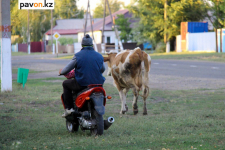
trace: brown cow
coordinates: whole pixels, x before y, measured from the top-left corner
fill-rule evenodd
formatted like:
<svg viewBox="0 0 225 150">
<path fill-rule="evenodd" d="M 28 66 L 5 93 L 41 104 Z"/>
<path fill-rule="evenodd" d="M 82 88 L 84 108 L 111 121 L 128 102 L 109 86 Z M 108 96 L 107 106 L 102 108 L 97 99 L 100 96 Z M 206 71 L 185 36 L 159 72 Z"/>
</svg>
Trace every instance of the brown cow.
<svg viewBox="0 0 225 150">
<path fill-rule="evenodd" d="M 150 70 L 151 60 L 150 56 L 147 53 L 143 52 L 139 47 L 133 50 L 125 50 L 117 54 L 117 52 L 113 51 L 108 52 L 108 57 L 104 57 L 104 62 L 108 62 L 108 75 L 112 75 L 114 80 L 114 84 L 116 87 L 118 89 L 121 101 L 121 109 L 120 113 L 123 114 L 128 111 L 128 108 L 126 104 L 126 95 L 130 87 L 133 91 L 134 96 L 133 101 L 133 110 L 134 114 L 137 114 L 138 112 L 137 100 L 138 100 L 139 91 L 142 90 L 143 92 L 142 96 L 144 101 L 143 111 L 143 115 L 147 115 L 146 100 L 149 94 L 149 74 Z"/>
</svg>

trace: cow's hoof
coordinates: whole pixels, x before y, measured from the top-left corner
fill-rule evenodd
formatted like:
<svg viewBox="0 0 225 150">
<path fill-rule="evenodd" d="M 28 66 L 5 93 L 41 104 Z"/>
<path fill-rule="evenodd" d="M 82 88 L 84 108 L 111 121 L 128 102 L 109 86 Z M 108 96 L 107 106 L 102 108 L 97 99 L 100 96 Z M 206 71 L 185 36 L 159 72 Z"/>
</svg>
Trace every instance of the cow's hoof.
<svg viewBox="0 0 225 150">
<path fill-rule="evenodd" d="M 128 106 L 125 104 L 126 111 L 128 111 Z"/>
<path fill-rule="evenodd" d="M 143 115 L 147 115 L 147 112 L 143 112 Z"/>
<path fill-rule="evenodd" d="M 120 114 L 124 114 L 128 111 L 121 111 Z"/>
<path fill-rule="evenodd" d="M 133 112 L 135 116 L 138 112 L 138 109 L 134 109 Z"/>
<path fill-rule="evenodd" d="M 147 109 L 145 107 L 143 110 L 143 115 L 147 115 Z"/>
</svg>

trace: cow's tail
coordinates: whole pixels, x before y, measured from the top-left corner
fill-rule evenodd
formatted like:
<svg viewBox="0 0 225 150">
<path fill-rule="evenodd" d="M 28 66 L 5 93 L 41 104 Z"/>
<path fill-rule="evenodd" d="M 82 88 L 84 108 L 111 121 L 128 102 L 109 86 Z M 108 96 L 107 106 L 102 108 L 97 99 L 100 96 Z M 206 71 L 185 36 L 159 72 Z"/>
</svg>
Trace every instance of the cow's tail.
<svg viewBox="0 0 225 150">
<path fill-rule="evenodd" d="M 145 86 L 143 90 L 143 94 L 139 94 L 139 93 L 137 94 L 143 98 L 146 98 L 149 94 L 149 87 L 147 86 Z"/>
<path fill-rule="evenodd" d="M 138 54 L 140 60 L 143 61 L 143 55 L 142 50 L 138 47 L 134 49 L 134 53 Z"/>
</svg>

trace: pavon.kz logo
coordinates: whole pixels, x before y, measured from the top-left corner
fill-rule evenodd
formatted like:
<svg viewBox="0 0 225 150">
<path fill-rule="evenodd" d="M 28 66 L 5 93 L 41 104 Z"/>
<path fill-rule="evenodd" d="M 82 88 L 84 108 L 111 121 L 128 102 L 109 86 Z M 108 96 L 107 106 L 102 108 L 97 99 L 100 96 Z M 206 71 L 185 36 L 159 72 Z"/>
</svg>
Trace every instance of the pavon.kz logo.
<svg viewBox="0 0 225 150">
<path fill-rule="evenodd" d="M 54 0 L 19 0 L 18 7 L 20 9 L 54 9 Z"/>
</svg>

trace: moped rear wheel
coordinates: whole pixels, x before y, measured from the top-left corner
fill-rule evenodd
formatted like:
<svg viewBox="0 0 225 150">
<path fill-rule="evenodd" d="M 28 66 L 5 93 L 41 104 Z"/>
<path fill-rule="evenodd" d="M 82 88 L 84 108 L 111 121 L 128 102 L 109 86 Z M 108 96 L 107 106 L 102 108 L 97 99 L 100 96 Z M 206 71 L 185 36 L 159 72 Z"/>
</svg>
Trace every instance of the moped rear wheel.
<svg viewBox="0 0 225 150">
<path fill-rule="evenodd" d="M 66 121 L 66 125 L 68 132 L 72 132 L 70 133 L 77 132 L 79 129 L 79 123 L 77 122 L 78 123 L 71 122 L 67 120 Z"/>
<path fill-rule="evenodd" d="M 91 134 L 94 135 L 102 135 L 104 130 L 104 123 L 103 116 L 98 114 L 95 109 L 94 111 L 93 109 L 92 114 L 93 115 L 91 115 L 93 120 L 96 120 L 96 127 L 95 128 L 91 130 Z"/>
</svg>

